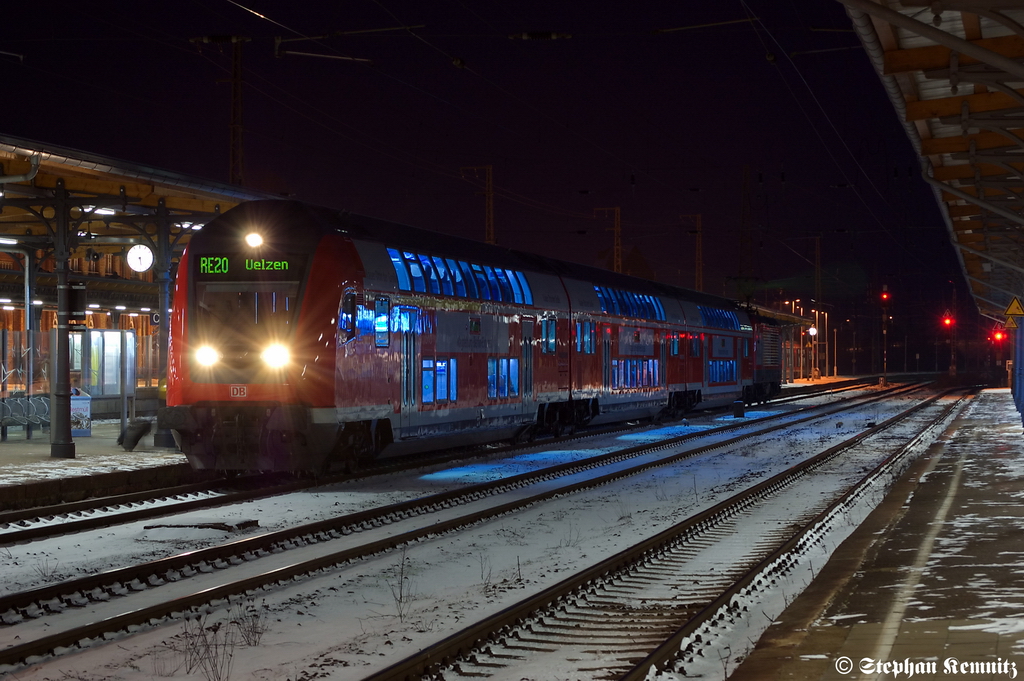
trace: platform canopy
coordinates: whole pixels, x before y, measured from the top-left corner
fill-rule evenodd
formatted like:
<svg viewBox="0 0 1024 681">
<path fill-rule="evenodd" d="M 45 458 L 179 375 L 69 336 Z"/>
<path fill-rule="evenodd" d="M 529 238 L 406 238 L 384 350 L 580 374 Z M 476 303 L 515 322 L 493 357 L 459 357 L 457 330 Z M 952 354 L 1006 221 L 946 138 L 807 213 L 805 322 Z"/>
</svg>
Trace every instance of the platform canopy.
<svg viewBox="0 0 1024 681">
<path fill-rule="evenodd" d="M 939 1 L 837 0 L 846 6 L 855 28 L 910 139 L 921 158 L 923 178 L 933 189 L 962 269 L 980 314 L 1002 322 L 1013 298 L 1024 296 L 1024 83 L 1024 0 L 979 0 Z"/>
<path fill-rule="evenodd" d="M 135 244 L 145 244 L 154 254 L 154 281 L 75 276 L 86 281 L 92 299 L 110 304 L 138 304 L 149 300 L 154 308 L 162 275 L 165 282 L 174 259 L 182 250 L 192 232 L 223 211 L 243 201 L 270 197 L 266 194 L 157 168 L 12 136 L 0 136 L 0 252 L 30 254 L 29 259 L 98 258 L 107 253 L 122 257 Z M 55 278 L 45 268 L 28 276 L 33 282 L 33 296 L 45 299 L 48 306 L 55 301 Z M 21 299 L 26 280 L 24 272 L 0 270 L 0 291 L 9 298 Z"/>
</svg>

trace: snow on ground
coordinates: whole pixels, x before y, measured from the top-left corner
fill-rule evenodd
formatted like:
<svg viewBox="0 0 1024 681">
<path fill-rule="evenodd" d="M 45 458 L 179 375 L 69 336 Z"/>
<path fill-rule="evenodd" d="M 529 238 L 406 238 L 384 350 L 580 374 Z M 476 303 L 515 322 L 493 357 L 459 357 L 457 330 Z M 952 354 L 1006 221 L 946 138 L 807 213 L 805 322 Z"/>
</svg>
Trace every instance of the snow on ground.
<svg viewBox="0 0 1024 681">
<path fill-rule="evenodd" d="M 765 444 L 712 453 L 591 490 L 552 500 L 511 516 L 494 519 L 455 536 L 444 536 L 253 595 L 250 606 L 266 627 L 258 646 L 245 646 L 239 641 L 222 649 L 233 652 L 230 674 L 219 678 L 275 680 L 360 679 L 512 603 L 732 495 L 742 487 L 787 468 L 796 461 L 861 428 L 864 421 L 884 419 L 886 410 L 873 406 L 860 415 L 843 414 L 844 428 L 830 421 L 821 426 L 770 436 Z M 150 530 L 131 525 L 0 550 L 0 593 L 125 562 L 201 545 L 220 538 L 214 530 L 190 528 Z M 518 472 L 524 467 L 580 457 L 578 451 L 560 450 L 504 460 L 465 464 L 452 471 L 390 477 L 372 487 L 344 485 L 270 499 L 214 512 L 220 518 L 255 517 L 265 530 L 429 493 L 449 485 Z M 15 672 L 10 676 L 21 681 L 68 679 L 115 681 L 159 678 L 210 679 L 210 671 L 192 667 L 188 648 L 195 648 L 195 628 L 178 621 Z M 206 625 L 220 623 L 219 638 L 236 629 L 226 624 L 241 615 L 224 604 L 207 614 Z M 678 433 L 682 427 L 676 426 L 615 438 L 617 444 Z M 68 610 L 60 618 L 71 621 L 88 618 L 81 611 Z M 553 669 L 547 681 L 570 677 Z"/>
</svg>

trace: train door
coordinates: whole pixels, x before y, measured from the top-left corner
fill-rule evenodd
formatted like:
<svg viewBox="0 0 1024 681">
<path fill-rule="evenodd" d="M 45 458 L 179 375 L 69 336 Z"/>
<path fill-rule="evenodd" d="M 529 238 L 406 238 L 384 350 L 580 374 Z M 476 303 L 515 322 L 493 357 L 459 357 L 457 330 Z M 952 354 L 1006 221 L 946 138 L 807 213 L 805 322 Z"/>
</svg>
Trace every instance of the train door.
<svg viewBox="0 0 1024 681">
<path fill-rule="evenodd" d="M 612 349 L 611 344 L 611 336 L 608 327 L 604 327 L 599 335 L 602 348 L 602 376 L 603 386 L 606 394 L 610 393 L 612 382 L 611 372 L 612 368 L 611 353 Z"/>
<path fill-rule="evenodd" d="M 416 330 L 419 310 L 404 308 L 399 311 L 399 325 L 401 336 L 401 428 L 407 428 L 413 425 L 413 417 L 417 411 L 416 388 L 416 381 L 418 365 L 416 342 Z"/>
<path fill-rule="evenodd" d="M 533 385 L 534 363 L 534 317 L 524 317 L 521 324 L 522 350 L 521 360 L 522 382 L 521 394 L 523 409 L 523 414 L 531 414 L 535 411 Z"/>
</svg>

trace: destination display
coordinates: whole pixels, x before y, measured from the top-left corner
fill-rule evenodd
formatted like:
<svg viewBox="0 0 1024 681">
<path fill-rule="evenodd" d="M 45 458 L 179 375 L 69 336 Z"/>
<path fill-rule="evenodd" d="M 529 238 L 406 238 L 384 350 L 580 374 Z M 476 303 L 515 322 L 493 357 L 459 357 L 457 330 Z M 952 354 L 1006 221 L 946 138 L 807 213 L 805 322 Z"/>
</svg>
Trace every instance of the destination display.
<svg viewBox="0 0 1024 681">
<path fill-rule="evenodd" d="M 227 255 L 213 255 L 197 254 L 194 261 L 197 277 L 203 279 L 229 279 L 282 278 L 293 279 L 301 275 L 302 269 L 301 257 L 289 255 L 285 257 L 255 258 L 237 254 Z"/>
</svg>

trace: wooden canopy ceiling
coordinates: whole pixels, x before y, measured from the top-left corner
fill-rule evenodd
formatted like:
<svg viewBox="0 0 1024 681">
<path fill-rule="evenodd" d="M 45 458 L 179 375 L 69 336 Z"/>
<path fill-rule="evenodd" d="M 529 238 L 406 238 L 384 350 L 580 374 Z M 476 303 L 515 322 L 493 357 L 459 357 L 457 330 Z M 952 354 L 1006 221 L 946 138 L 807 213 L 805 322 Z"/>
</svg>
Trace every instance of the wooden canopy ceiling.
<svg viewBox="0 0 1024 681">
<path fill-rule="evenodd" d="M 837 0 L 845 6 L 914 147 L 920 155 L 923 177 L 933 188 L 963 271 L 980 314 L 1002 322 L 1010 302 L 1016 297 L 1024 298 L 1024 73 L 1024 0 L 964 0 L 932 2 L 921 0 Z"/>
</svg>

